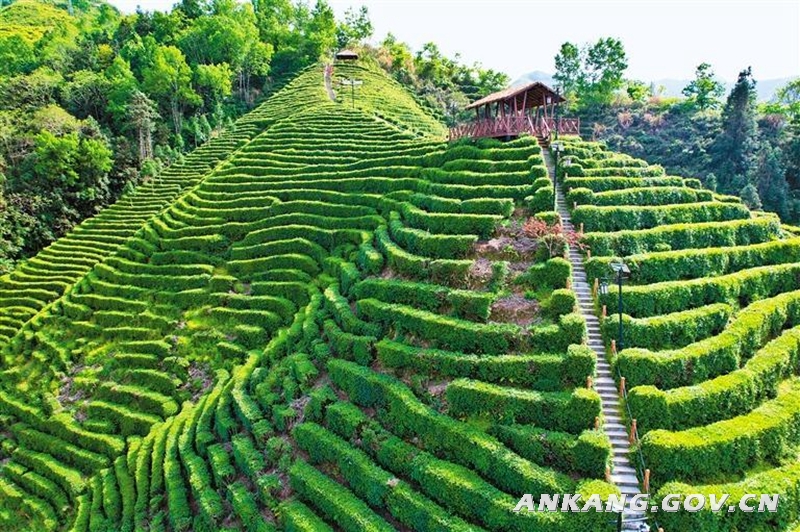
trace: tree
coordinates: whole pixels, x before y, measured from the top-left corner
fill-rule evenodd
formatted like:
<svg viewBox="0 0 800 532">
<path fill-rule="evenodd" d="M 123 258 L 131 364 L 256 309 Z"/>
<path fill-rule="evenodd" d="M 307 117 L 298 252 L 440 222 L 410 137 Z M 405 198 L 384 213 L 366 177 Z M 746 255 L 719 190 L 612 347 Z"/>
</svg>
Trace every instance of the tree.
<svg viewBox="0 0 800 532">
<path fill-rule="evenodd" d="M 737 82 L 727 99 L 722 116 L 722 131 L 714 140 L 709 149 L 712 157 L 712 166 L 717 177 L 720 191 L 724 193 L 739 193 L 748 183 L 748 177 L 758 145 L 758 133 L 755 113 L 756 109 L 755 83 L 752 78 L 751 68 L 740 72 Z"/>
<path fill-rule="evenodd" d="M 118 55 L 106 70 L 105 75 L 107 82 L 107 111 L 118 125 L 124 126 L 128 117 L 128 104 L 132 100 L 134 93 L 139 92 L 138 83 L 127 61 Z"/>
<path fill-rule="evenodd" d="M 192 72 L 185 60 L 183 53 L 177 47 L 159 45 L 156 49 L 152 64 L 143 73 L 145 88 L 151 93 L 165 102 L 171 113 L 174 130 L 176 134 L 180 134 L 185 105 L 195 105 L 201 103 L 201 99 L 191 86 Z"/>
<path fill-rule="evenodd" d="M 606 105 L 611 103 L 614 92 L 622 87 L 623 81 L 623 75 L 628 66 L 626 54 L 621 41 L 611 38 L 601 38 L 595 44 L 588 48 L 585 58 L 585 80 L 581 87 L 582 93 L 581 97 L 587 104 Z"/>
<path fill-rule="evenodd" d="M 336 44 L 336 22 L 334 12 L 328 3 L 324 0 L 317 0 L 315 5 L 310 14 L 310 19 L 307 24 L 303 26 L 304 44 L 304 54 L 308 63 L 316 61 L 331 51 Z"/>
<path fill-rule="evenodd" d="M 17 34 L 11 34 L 11 35 L 0 37 L 0 75 L 9 76 L 26 73 L 30 72 L 35 66 L 37 61 L 33 46 L 30 41 Z"/>
<path fill-rule="evenodd" d="M 749 177 L 749 181 L 755 184 L 764 209 L 777 213 L 784 220 L 788 220 L 791 213 L 789 198 L 790 193 L 788 183 L 786 179 L 786 169 L 783 163 L 783 157 L 780 147 L 772 146 L 767 142 L 762 142 Z"/>
<path fill-rule="evenodd" d="M 629 98 L 634 102 L 643 102 L 651 93 L 650 86 L 639 80 L 628 80 L 626 83 L 626 92 Z"/>
<path fill-rule="evenodd" d="M 137 136 L 139 149 L 138 153 L 140 165 L 149 159 L 153 157 L 152 133 L 155 129 L 155 122 L 160 117 L 156 108 L 156 104 L 143 93 L 137 90 L 132 95 L 127 107 L 127 111 L 131 129 L 135 130 Z"/>
<path fill-rule="evenodd" d="M 742 200 L 747 207 L 753 210 L 758 210 L 762 208 L 762 203 L 757 189 L 752 183 L 748 183 L 739 193 Z"/>
<path fill-rule="evenodd" d="M 704 62 L 697 67 L 694 79 L 684 88 L 682 92 L 693 104 L 698 110 L 703 111 L 719 107 L 721 103 L 719 99 L 724 93 L 724 86 L 716 80 L 710 64 Z"/>
<path fill-rule="evenodd" d="M 196 83 L 200 91 L 203 95 L 208 108 L 213 108 L 215 104 L 232 95 L 232 81 L 233 73 L 227 63 L 223 63 L 218 65 L 197 65 L 195 73 Z"/>
<path fill-rule="evenodd" d="M 564 43 L 555 58 L 556 72 L 554 77 L 559 83 L 564 94 L 576 100 L 581 107 L 606 106 L 612 102 L 614 93 L 623 86 L 623 75 L 628 66 L 626 54 L 621 41 L 611 38 L 602 38 L 592 45 L 585 44 L 581 49 L 571 43 Z"/>
<path fill-rule="evenodd" d="M 790 82 L 778 90 L 776 95 L 778 104 L 783 108 L 783 112 L 792 120 L 800 120 L 800 77 Z"/>
<path fill-rule="evenodd" d="M 583 61 L 581 52 L 577 46 L 569 42 L 562 43 L 559 53 L 555 56 L 555 63 L 556 71 L 553 77 L 558 83 L 564 95 L 571 99 L 575 98 L 583 79 Z"/>
<path fill-rule="evenodd" d="M 91 116 L 102 120 L 108 106 L 108 95 L 111 89 L 107 78 L 103 73 L 86 70 L 80 70 L 72 74 L 72 80 L 65 85 L 63 92 L 63 97 L 66 102 L 70 111 L 79 118 L 84 118 Z"/>
<path fill-rule="evenodd" d="M 344 21 L 338 24 L 336 32 L 337 45 L 339 49 L 343 49 L 354 43 L 358 43 L 367 39 L 373 34 L 373 26 L 366 6 L 362 6 L 358 11 L 348 8 L 344 17 Z"/>
</svg>

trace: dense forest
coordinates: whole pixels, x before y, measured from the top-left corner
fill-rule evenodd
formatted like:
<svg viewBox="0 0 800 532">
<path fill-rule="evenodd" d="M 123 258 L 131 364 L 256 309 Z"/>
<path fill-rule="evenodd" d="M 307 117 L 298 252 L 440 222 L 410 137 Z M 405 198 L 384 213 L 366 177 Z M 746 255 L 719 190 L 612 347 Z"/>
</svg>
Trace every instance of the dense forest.
<svg viewBox="0 0 800 532">
<path fill-rule="evenodd" d="M 137 185 L 155 177 L 167 165 L 214 136 L 304 68 L 345 47 L 354 47 L 367 59 L 382 66 L 418 95 L 421 102 L 443 120 L 452 122 L 465 102 L 503 87 L 509 81 L 506 75 L 446 58 L 432 42 L 416 52 L 389 34 L 378 46 L 361 45 L 373 32 L 367 9 L 349 10 L 340 21 L 324 0 L 310 4 L 288 0 L 260 0 L 252 2 L 183 0 L 169 12 L 145 12 L 123 15 L 107 3 L 73 0 L 68 3 L 20 0 L 0 9 L 0 274 L 19 260 L 30 256 Z"/>
<path fill-rule="evenodd" d="M 736 84 L 727 96 L 711 65 L 703 63 L 697 67 L 694 80 L 684 88 L 684 98 L 665 98 L 657 87 L 626 78 L 627 58 L 622 42 L 612 39 L 601 39 L 597 42 L 580 46 L 565 42 L 555 60 L 557 81 L 570 100 L 570 112 L 581 116 L 585 137 L 605 141 L 611 148 L 661 164 L 669 173 L 700 178 L 706 187 L 723 193 L 741 196 L 750 208 L 777 212 L 785 222 L 800 222 L 800 79 L 796 79 L 778 91 L 771 102 L 758 104 L 756 97 L 754 72 L 748 67 L 739 72 Z"/>
</svg>

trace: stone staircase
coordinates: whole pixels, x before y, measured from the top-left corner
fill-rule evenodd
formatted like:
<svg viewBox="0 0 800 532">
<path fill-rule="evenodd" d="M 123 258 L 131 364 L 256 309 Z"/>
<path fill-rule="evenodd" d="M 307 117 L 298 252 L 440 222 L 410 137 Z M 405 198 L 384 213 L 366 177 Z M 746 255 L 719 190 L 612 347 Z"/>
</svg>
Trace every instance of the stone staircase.
<svg viewBox="0 0 800 532">
<path fill-rule="evenodd" d="M 594 380 L 594 387 L 601 397 L 603 420 L 603 431 L 609 437 L 612 447 L 612 469 L 610 479 L 628 499 L 641 493 L 639 480 L 636 472 L 629 459 L 631 449 L 629 432 L 623 421 L 619 392 L 609 363 L 606 358 L 606 352 L 601 333 L 599 320 L 595 313 L 592 288 L 588 283 L 581 253 L 577 249 L 569 248 L 569 259 L 572 265 L 572 288 L 576 294 L 581 314 L 585 317 L 588 336 L 588 345 L 596 354 L 596 374 Z M 640 512 L 634 512 L 627 503 L 623 515 L 623 530 L 647 530 L 642 520 L 646 516 Z M 556 209 L 566 230 L 574 230 L 567 207 L 563 191 L 559 182 L 556 188 Z M 539 142 L 542 146 L 542 154 L 551 179 L 555 179 L 554 162 L 546 143 Z"/>
</svg>

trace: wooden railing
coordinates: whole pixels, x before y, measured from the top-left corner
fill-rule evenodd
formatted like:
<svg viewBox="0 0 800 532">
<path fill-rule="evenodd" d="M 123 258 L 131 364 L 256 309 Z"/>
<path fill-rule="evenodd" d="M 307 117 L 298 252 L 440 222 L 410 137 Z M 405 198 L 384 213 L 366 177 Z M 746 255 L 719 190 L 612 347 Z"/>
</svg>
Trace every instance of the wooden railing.
<svg viewBox="0 0 800 532">
<path fill-rule="evenodd" d="M 485 119 L 459 124 L 451 128 L 449 132 L 449 140 L 453 141 L 463 138 L 475 138 L 515 136 L 525 133 L 533 135 L 541 135 L 547 138 L 556 128 L 556 120 L 539 118 L 535 120 L 527 115 L 513 115 L 491 119 Z M 578 135 L 580 131 L 580 120 L 576 118 L 559 118 L 558 123 L 558 134 L 571 134 Z"/>
</svg>

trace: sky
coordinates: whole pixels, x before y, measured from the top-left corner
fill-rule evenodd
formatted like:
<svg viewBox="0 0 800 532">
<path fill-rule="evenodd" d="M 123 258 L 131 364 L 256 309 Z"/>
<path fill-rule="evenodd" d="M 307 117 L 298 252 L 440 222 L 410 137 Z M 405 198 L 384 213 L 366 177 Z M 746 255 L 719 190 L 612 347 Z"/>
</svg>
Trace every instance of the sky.
<svg viewBox="0 0 800 532">
<path fill-rule="evenodd" d="M 425 42 L 434 41 L 447 56 L 459 53 L 465 63 L 479 62 L 485 67 L 505 72 L 514 80 L 525 73 L 536 70 L 553 73 L 553 59 L 562 43 L 568 41 L 578 44 L 595 41 L 602 36 L 622 39 L 629 61 L 626 77 L 650 81 L 667 78 L 688 79 L 693 77 L 696 66 L 703 62 L 709 62 L 720 79 L 733 81 L 741 69 L 751 66 L 756 80 L 800 76 L 800 0 L 616 0 L 612 1 L 562 0 L 328 0 L 340 18 L 348 7 L 367 6 L 375 29 L 375 40 L 381 40 L 389 31 L 417 51 Z M 144 9 L 168 9 L 176 0 L 110 0 L 120 9 L 131 13 L 139 3 Z"/>
</svg>

